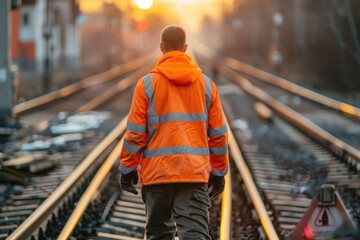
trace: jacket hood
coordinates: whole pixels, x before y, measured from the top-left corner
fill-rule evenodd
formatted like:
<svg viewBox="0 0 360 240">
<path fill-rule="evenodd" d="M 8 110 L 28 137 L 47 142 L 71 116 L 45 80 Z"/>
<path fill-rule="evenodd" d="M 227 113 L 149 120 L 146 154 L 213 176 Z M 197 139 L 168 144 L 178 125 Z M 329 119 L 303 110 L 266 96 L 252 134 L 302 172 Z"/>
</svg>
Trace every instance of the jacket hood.
<svg viewBox="0 0 360 240">
<path fill-rule="evenodd" d="M 155 68 L 150 73 L 159 73 L 163 75 L 172 83 L 178 85 L 190 85 L 198 79 L 202 72 L 200 68 L 192 62 L 191 58 L 186 54 L 180 51 L 172 51 L 165 54 L 160 58 L 156 64 Z"/>
</svg>

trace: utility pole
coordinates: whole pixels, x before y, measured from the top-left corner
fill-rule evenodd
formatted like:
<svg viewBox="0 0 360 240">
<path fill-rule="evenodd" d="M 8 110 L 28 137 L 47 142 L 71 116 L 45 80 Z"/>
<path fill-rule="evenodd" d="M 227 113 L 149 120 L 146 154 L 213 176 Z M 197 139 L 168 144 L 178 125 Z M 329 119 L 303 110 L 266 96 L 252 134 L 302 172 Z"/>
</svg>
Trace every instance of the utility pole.
<svg viewBox="0 0 360 240">
<path fill-rule="evenodd" d="M 13 98 L 13 87 L 12 78 L 10 70 L 10 58 L 9 54 L 10 50 L 9 39 L 9 18 L 10 4 L 10 0 L 0 0 L 0 126 L 4 126 L 7 118 L 9 118 L 12 116 Z"/>
<path fill-rule="evenodd" d="M 107 27 L 107 35 L 106 33 L 107 41 L 107 49 L 106 47 L 107 53 L 107 64 L 106 68 L 111 68 L 112 62 L 112 13 L 114 4 L 112 0 L 111 2 L 107 2 L 105 6 L 108 9 L 104 10 L 106 11 L 105 16 L 107 15 L 106 19 Z"/>
<path fill-rule="evenodd" d="M 282 54 L 280 50 L 280 27 L 282 26 L 283 22 L 283 17 L 281 13 L 280 12 L 280 0 L 274 0 L 273 13 L 273 23 L 272 36 L 272 40 L 271 53 L 270 53 L 272 63 L 275 72 L 278 76 L 281 72 L 281 68 L 283 64 L 283 58 Z"/>
<path fill-rule="evenodd" d="M 48 92 L 50 88 L 51 82 L 51 59 L 50 61 L 52 50 L 51 40 L 52 34 L 50 13 L 51 9 L 50 2 L 52 0 L 45 0 L 46 7 L 45 10 L 45 21 L 43 27 L 43 37 L 45 41 L 45 53 L 44 66 L 43 87 L 43 94 Z"/>
</svg>

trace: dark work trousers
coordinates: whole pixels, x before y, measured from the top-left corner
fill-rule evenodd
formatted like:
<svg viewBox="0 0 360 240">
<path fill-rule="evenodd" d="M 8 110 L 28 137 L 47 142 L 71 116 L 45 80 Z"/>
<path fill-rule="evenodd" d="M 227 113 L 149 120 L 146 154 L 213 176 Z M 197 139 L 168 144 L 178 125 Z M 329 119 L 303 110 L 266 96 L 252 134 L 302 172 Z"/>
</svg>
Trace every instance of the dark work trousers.
<svg viewBox="0 0 360 240">
<path fill-rule="evenodd" d="M 146 225 L 146 232 L 147 240 L 173 240 L 177 231 L 180 240 L 190 240 L 188 239 L 205 240 L 210 239 L 208 227 L 208 210 L 210 206 L 210 200 L 207 192 L 208 188 L 206 183 L 171 183 L 167 184 L 151 185 L 142 188 L 142 194 L 146 209 L 147 224 Z"/>
</svg>

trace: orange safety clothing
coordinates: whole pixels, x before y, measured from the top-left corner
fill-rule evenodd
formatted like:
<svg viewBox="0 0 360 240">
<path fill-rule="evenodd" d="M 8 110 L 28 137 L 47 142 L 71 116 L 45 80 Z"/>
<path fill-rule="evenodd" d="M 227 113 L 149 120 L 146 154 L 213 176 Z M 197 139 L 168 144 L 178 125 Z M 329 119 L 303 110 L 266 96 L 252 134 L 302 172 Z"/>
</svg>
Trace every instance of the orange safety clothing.
<svg viewBox="0 0 360 240">
<path fill-rule="evenodd" d="M 226 175 L 228 168 L 228 154 L 227 127 L 219 95 L 216 86 L 207 76 L 203 75 L 201 69 L 192 62 L 189 56 L 180 51 L 171 51 L 158 60 L 156 66 L 150 73 L 139 80 L 136 86 L 129 115 L 123 148 L 120 157 L 120 170 L 122 174 L 126 174 L 136 169 L 140 163 L 140 180 L 143 186 L 162 183 L 187 182 L 207 182 L 211 171 L 218 176 Z"/>
</svg>

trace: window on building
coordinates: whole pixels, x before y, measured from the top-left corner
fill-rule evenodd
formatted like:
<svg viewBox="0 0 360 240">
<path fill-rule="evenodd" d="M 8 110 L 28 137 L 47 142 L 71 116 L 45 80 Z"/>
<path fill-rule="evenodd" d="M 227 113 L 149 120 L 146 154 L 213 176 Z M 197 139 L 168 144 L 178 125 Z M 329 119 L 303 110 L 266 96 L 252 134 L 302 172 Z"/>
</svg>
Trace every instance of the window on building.
<svg viewBox="0 0 360 240">
<path fill-rule="evenodd" d="M 28 26 L 29 24 L 29 14 L 25 12 L 23 15 L 23 26 Z"/>
</svg>

